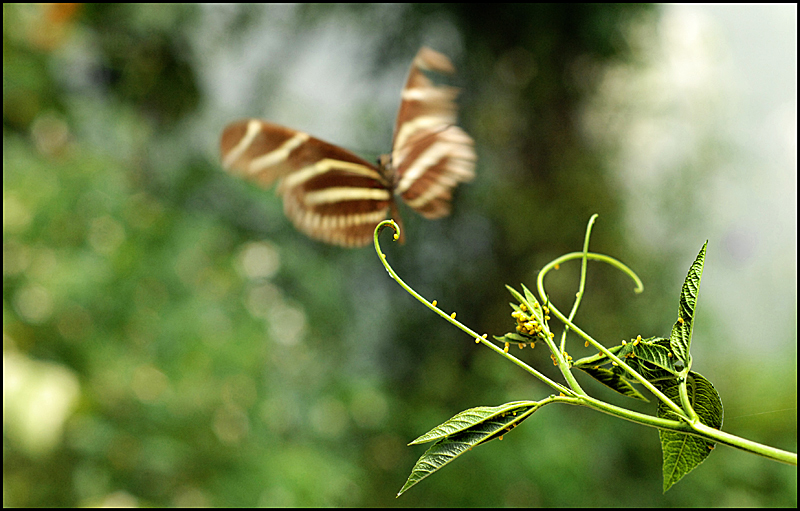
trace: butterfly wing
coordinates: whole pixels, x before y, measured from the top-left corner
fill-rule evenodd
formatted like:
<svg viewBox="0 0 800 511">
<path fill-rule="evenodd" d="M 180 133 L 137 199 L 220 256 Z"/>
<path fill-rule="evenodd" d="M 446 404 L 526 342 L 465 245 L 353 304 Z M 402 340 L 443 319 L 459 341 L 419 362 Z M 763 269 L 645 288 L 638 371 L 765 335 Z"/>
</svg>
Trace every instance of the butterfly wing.
<svg viewBox="0 0 800 511">
<path fill-rule="evenodd" d="M 404 89 L 395 128 L 391 159 L 395 174 L 395 194 L 399 194 L 407 204 L 429 220 L 449 215 L 453 190 L 459 183 L 473 180 L 476 157 L 473 139 L 456 125 L 457 117 L 457 107 L 455 101 L 460 89 L 434 84 L 423 72 L 430 71 L 452 73 L 456 70 L 446 56 L 424 46 L 419 51 L 412 64 Z"/>
<path fill-rule="evenodd" d="M 229 172 L 268 188 L 278 180 L 277 192 L 283 199 L 285 213 L 298 229 L 316 240 L 347 247 L 363 246 L 371 241 L 374 229 L 379 222 L 385 219 L 393 203 L 390 184 L 377 167 L 346 150 L 313 137 L 305 133 L 255 119 L 245 119 L 230 124 L 224 129 L 221 139 L 221 152 L 223 165 Z"/>
</svg>

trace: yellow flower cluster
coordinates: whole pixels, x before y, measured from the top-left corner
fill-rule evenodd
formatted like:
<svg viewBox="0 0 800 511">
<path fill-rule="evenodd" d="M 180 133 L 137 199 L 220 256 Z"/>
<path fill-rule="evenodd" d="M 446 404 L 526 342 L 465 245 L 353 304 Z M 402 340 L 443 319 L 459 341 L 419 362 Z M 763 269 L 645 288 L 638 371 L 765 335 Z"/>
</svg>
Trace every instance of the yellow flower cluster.
<svg viewBox="0 0 800 511">
<path fill-rule="evenodd" d="M 511 315 L 517 322 L 516 330 L 521 333 L 533 336 L 537 336 L 541 333 L 543 329 L 534 316 L 527 316 L 523 311 L 514 311 Z"/>
</svg>

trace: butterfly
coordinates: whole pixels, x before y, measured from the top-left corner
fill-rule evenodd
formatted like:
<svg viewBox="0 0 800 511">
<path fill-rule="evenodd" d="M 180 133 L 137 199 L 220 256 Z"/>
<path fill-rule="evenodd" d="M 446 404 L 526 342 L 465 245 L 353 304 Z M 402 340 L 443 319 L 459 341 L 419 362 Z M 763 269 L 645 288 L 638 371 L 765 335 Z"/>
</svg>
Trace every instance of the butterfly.
<svg viewBox="0 0 800 511">
<path fill-rule="evenodd" d="M 389 215 L 400 224 L 396 196 L 427 219 L 441 218 L 450 214 L 452 194 L 458 184 L 473 180 L 476 157 L 473 139 L 456 125 L 457 107 L 455 101 L 460 89 L 432 83 L 424 71 L 453 74 L 455 69 L 447 56 L 423 46 L 413 60 L 401 97 L 401 102 L 395 126 L 391 153 L 380 157 L 377 164 L 373 164 L 342 148 L 298 131 L 257 119 L 244 119 L 231 123 L 223 130 L 220 146 L 223 167 L 231 173 L 269 189 L 277 180 L 277 194 L 282 197 L 285 214 L 300 231 L 317 240 L 346 247 L 364 246 L 371 241 L 375 227 Z"/>
</svg>

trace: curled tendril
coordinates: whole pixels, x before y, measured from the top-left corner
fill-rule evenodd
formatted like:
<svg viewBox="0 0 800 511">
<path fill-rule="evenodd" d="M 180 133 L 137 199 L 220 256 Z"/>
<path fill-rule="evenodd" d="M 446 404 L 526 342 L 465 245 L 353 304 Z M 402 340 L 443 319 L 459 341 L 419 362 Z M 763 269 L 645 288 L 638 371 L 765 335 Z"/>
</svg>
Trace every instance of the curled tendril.
<svg viewBox="0 0 800 511">
<path fill-rule="evenodd" d="M 380 260 L 391 277 L 410 294 L 441 317 L 466 333 L 473 339 L 483 344 L 509 359 L 547 384 L 568 395 L 585 394 L 569 369 L 569 362 L 562 356 L 564 340 L 562 338 L 562 348 L 558 349 L 552 341 L 545 339 L 562 373 L 574 391 L 567 388 L 551 380 L 520 360 L 507 353 L 507 351 L 497 346 L 455 319 L 456 313 L 449 314 L 438 308 L 436 301 L 428 301 L 411 288 L 399 277 L 386 260 L 386 256 L 380 249 L 379 234 L 387 226 L 391 226 L 395 233 L 393 239 L 398 240 L 400 233 L 400 226 L 394 220 L 385 220 L 377 225 L 374 232 L 374 245 Z M 583 251 L 564 255 L 548 264 L 540 271 L 537 281 L 538 291 L 544 302 L 551 308 L 554 315 L 570 329 L 615 361 L 620 362 L 616 357 L 572 322 L 576 306 L 567 318 L 550 304 L 544 289 L 543 280 L 545 275 L 560 264 L 572 259 L 582 259 L 581 285 L 577 297 L 578 303 L 583 293 L 583 284 L 586 277 L 585 268 L 587 260 L 598 260 L 614 266 L 630 276 L 636 284 L 635 292 L 640 292 L 643 288 L 642 283 L 633 271 L 617 260 L 605 255 L 588 252 L 588 243 L 592 226 L 598 215 L 594 215 L 589 221 Z M 646 387 L 658 395 L 658 391 L 644 381 Z M 622 361 L 623 368 L 628 369 Z"/>
<path fill-rule="evenodd" d="M 419 301 L 438 314 L 475 338 L 482 337 L 454 319 L 455 314 L 449 315 L 437 307 L 436 301 L 430 302 L 410 288 L 394 271 L 387 261 L 385 255 L 381 250 L 379 240 L 379 233 L 387 226 L 391 226 L 395 233 L 392 240 L 396 241 L 399 237 L 400 229 L 397 223 L 393 220 L 384 220 L 376 226 L 374 234 L 374 243 L 376 251 L 382 263 L 389 274 L 402 287 Z"/>
<path fill-rule="evenodd" d="M 385 260 L 385 256 L 380 249 L 380 245 L 378 239 L 381 231 L 387 226 L 391 226 L 394 232 L 393 241 L 397 241 L 399 239 L 400 229 L 397 223 L 393 219 L 389 219 L 381 222 L 376 226 L 374 233 L 374 243 L 376 251 L 383 261 L 384 258 Z"/>
<path fill-rule="evenodd" d="M 466 333 L 477 343 L 481 343 L 503 356 L 557 390 L 571 396 L 575 394 L 571 389 L 551 380 L 541 373 L 524 362 L 507 353 L 488 340 L 488 335 L 479 335 L 468 327 L 455 319 L 456 313 L 448 314 L 437 307 L 436 301 L 431 302 L 420 295 L 406 284 L 396 273 L 389 264 L 385 255 L 381 250 L 379 240 L 379 233 L 387 226 L 391 226 L 395 232 L 394 241 L 398 239 L 400 232 L 399 226 L 392 220 L 384 220 L 376 226 L 374 233 L 374 243 L 376 251 L 382 263 L 389 274 L 399 285 L 415 298 L 444 319 Z"/>
<path fill-rule="evenodd" d="M 648 415 L 615 406 L 589 396 L 580 387 L 569 369 L 566 351 L 558 350 L 552 341 L 548 342 L 554 362 L 561 367 L 570 387 L 559 384 L 487 340 L 487 335 L 480 336 L 455 319 L 455 313 L 449 315 L 438 308 L 436 301 L 430 302 L 417 293 L 401 280 L 388 263 L 378 241 L 379 233 L 389 224 L 395 232 L 394 241 L 399 239 L 400 227 L 392 220 L 383 221 L 376 226 L 374 233 L 374 243 L 377 254 L 389 275 L 409 293 L 443 318 L 469 335 L 477 343 L 481 343 L 520 367 L 560 393 L 558 398 L 553 394 L 548 399 L 538 402 L 539 406 L 556 400 L 590 407 L 633 422 L 683 434 L 692 434 L 789 464 L 797 465 L 797 454 L 755 443 L 707 426 L 695 418 L 696 414 L 690 417 L 670 399 L 615 355 L 616 348 L 607 349 L 589 336 L 572 322 L 573 311 L 567 318 L 550 303 L 544 290 L 543 281 L 545 274 L 567 260 L 582 259 L 583 271 L 577 301 L 581 298 L 585 276 L 585 265 L 588 260 L 596 260 L 612 265 L 631 277 L 636 285 L 634 291 L 640 293 L 644 287 L 634 272 L 617 260 L 601 254 L 588 252 L 588 240 L 591 227 L 597 216 L 590 220 L 583 252 L 567 254 L 550 263 L 540 271 L 537 287 L 543 302 L 560 321 L 615 363 L 622 367 L 670 408 L 682 420 L 678 421 Z"/>
</svg>

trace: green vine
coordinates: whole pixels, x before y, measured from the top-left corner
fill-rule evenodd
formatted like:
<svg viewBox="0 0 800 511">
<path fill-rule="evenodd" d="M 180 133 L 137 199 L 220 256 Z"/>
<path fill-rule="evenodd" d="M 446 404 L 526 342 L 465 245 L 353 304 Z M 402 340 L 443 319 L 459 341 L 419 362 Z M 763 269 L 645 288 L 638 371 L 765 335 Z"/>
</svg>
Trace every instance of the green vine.
<svg viewBox="0 0 800 511">
<path fill-rule="evenodd" d="M 449 314 L 438 307 L 436 301 L 428 301 L 405 283 L 389 265 L 379 243 L 379 234 L 387 226 L 391 226 L 397 241 L 400 230 L 393 220 L 382 221 L 374 231 L 375 249 L 389 275 L 405 290 L 430 309 L 480 343 L 521 368 L 553 389 L 556 393 L 537 401 L 517 401 L 494 407 L 478 407 L 465 410 L 408 444 L 434 443 L 417 462 L 398 496 L 473 447 L 503 436 L 548 403 L 562 403 L 585 406 L 633 422 L 658 429 L 662 447 L 664 492 L 705 460 L 718 443 L 797 466 L 797 454 L 754 442 L 722 431 L 723 409 L 721 398 L 709 380 L 691 369 L 692 363 L 690 352 L 694 315 L 707 245 L 706 241 L 689 271 L 681 291 L 678 317 L 668 338 L 636 338 L 608 349 L 572 322 L 584 293 L 588 260 L 610 264 L 634 280 L 636 294 L 643 290 L 642 282 L 629 267 L 609 256 L 588 251 L 592 227 L 598 215 L 594 215 L 589 221 L 582 251 L 563 255 L 546 265 L 537 277 L 538 298 L 522 284 L 522 293 L 506 285 L 516 302 L 511 304 L 515 330 L 490 340 L 487 334 L 479 334 L 457 320 L 455 311 Z M 564 315 L 550 302 L 544 287 L 544 278 L 548 272 L 571 260 L 582 260 L 579 291 L 568 315 Z M 640 384 L 658 400 L 656 415 L 648 415 L 611 404 L 588 395 L 574 377 L 573 369 L 580 370 L 622 395 L 636 399 L 649 401 L 633 384 Z M 530 346 L 542 341 L 551 352 L 551 358 L 565 380 L 565 385 L 555 381 L 509 353 L 509 345 Z M 567 335 L 570 331 L 598 350 L 598 354 L 573 361 L 566 350 Z M 562 323 L 565 327 L 557 345 L 549 323 L 552 316 Z"/>
</svg>

